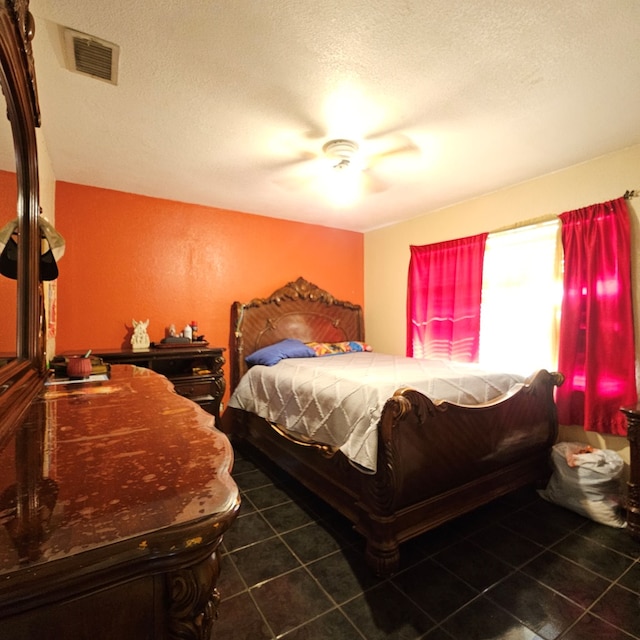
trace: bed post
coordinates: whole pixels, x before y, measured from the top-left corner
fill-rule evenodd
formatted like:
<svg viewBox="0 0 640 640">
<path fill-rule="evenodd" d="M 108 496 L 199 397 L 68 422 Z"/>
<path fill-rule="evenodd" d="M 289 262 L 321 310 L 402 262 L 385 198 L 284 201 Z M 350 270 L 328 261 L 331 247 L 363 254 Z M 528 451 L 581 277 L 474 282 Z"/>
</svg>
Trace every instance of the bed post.
<svg viewBox="0 0 640 640">
<path fill-rule="evenodd" d="M 401 472 L 400 459 L 395 449 L 393 434 L 398 423 L 411 409 L 411 402 L 402 394 L 404 390 L 399 390 L 385 404 L 379 425 L 377 461 L 377 472 L 372 476 L 364 476 L 361 491 L 363 502 L 364 521 L 356 524 L 356 529 L 360 529 L 366 540 L 365 557 L 378 576 L 387 576 L 396 572 L 399 566 L 400 556 L 400 542 L 397 531 L 395 514 L 398 489 L 401 484 Z"/>
<path fill-rule="evenodd" d="M 231 317 L 231 338 L 230 353 L 232 354 L 230 372 L 230 388 L 233 392 L 244 372 L 242 368 L 244 365 L 244 345 L 242 331 L 242 326 L 244 306 L 241 302 L 234 302 L 232 306 Z"/>
</svg>

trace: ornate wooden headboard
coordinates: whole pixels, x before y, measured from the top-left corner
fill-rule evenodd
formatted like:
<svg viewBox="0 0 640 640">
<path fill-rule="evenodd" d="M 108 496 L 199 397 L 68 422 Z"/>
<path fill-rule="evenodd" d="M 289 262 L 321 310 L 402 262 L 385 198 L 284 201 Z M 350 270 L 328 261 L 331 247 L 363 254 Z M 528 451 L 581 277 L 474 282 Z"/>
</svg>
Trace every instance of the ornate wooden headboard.
<svg viewBox="0 0 640 640">
<path fill-rule="evenodd" d="M 364 326 L 361 306 L 336 299 L 328 292 L 300 277 L 273 292 L 268 298 L 256 298 L 247 303 L 234 302 L 232 309 L 232 336 L 231 389 L 233 390 L 247 369 L 245 358 L 256 350 L 287 338 L 296 338 L 304 342 L 316 341 L 333 342 L 352 340 L 364 341 Z"/>
</svg>

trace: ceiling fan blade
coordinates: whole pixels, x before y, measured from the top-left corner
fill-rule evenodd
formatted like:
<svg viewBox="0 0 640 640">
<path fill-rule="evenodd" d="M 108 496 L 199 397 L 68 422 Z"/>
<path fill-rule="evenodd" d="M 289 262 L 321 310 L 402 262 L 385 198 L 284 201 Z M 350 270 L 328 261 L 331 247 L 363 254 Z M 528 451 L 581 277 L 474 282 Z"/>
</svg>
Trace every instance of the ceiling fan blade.
<svg viewBox="0 0 640 640">
<path fill-rule="evenodd" d="M 406 143 L 400 146 L 398 146 L 373 154 L 369 156 L 371 164 L 374 165 L 380 161 L 397 156 L 408 154 L 415 154 L 419 155 L 421 152 L 420 148 L 412 141 L 408 139 Z"/>
<path fill-rule="evenodd" d="M 312 174 L 307 175 L 298 175 L 281 177 L 273 180 L 273 183 L 277 185 L 281 188 L 287 191 L 300 191 L 298 192 L 314 189 L 318 178 Z"/>
<path fill-rule="evenodd" d="M 307 150 L 297 151 L 297 157 L 284 159 L 277 161 L 265 163 L 264 168 L 270 170 L 278 170 L 287 169 L 316 160 L 319 154 Z"/>
<path fill-rule="evenodd" d="M 388 189 L 389 188 L 389 184 L 378 176 L 370 169 L 367 169 L 362 172 L 363 189 L 368 193 L 379 193 Z"/>
<path fill-rule="evenodd" d="M 420 147 L 405 133 L 392 128 L 357 140 L 346 138 L 335 138 L 311 145 L 312 139 L 321 135 L 319 127 L 311 126 L 306 132 L 283 131 L 278 147 L 280 157 L 270 163 L 268 169 L 285 174 L 275 176 L 274 182 L 284 189 L 291 191 L 313 191 L 330 200 L 353 200 L 358 195 L 375 194 L 389 189 L 392 183 L 393 171 L 403 171 L 402 165 L 395 162 L 395 158 L 406 155 L 421 153 Z M 384 164 L 385 179 L 380 177 L 380 172 L 372 169 L 382 170 Z M 332 168 L 339 172 L 332 176 L 326 171 Z M 307 124 L 312 124 L 307 117 Z"/>
<path fill-rule="evenodd" d="M 326 126 L 322 118 L 317 118 L 313 113 L 316 105 L 305 103 L 303 97 L 281 85 L 273 85 L 254 97 L 248 106 L 257 110 L 256 115 L 261 121 L 271 123 L 277 131 L 290 131 L 308 141 L 313 142 L 322 138 L 327 135 Z"/>
</svg>

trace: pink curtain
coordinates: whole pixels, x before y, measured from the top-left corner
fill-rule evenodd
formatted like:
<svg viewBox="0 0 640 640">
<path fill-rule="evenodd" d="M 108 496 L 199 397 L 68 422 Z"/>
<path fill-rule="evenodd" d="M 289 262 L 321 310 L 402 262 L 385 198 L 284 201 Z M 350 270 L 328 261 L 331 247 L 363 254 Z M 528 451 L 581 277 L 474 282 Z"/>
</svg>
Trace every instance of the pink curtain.
<svg viewBox="0 0 640 640">
<path fill-rule="evenodd" d="M 565 382 L 557 391 L 558 418 L 562 425 L 584 425 L 584 429 L 615 435 L 626 435 L 626 420 L 619 410 L 621 406 L 634 405 L 637 401 L 631 284 L 629 215 L 624 198 L 561 214 L 564 255 L 564 293 L 561 315 L 558 368 L 565 376 Z"/>
<path fill-rule="evenodd" d="M 465 362 L 477 361 L 479 347 L 480 309 L 482 286 L 482 267 L 487 233 L 430 245 L 410 247 L 411 253 L 408 281 L 407 312 L 407 355 L 413 357 L 455 360 Z"/>
</svg>

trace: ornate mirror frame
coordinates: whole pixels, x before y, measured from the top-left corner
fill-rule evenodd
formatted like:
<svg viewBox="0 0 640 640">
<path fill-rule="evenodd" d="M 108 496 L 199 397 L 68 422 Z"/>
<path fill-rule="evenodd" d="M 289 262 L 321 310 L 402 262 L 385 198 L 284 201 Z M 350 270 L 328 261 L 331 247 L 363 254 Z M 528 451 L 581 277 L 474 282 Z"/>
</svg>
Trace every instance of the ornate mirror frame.
<svg viewBox="0 0 640 640">
<path fill-rule="evenodd" d="M 39 194 L 36 128 L 41 124 L 31 43 L 34 33 L 34 20 L 28 9 L 28 0 L 0 0 L 0 85 L 6 101 L 7 115 L 11 125 L 16 161 L 18 231 L 17 308 L 16 318 L 17 328 L 16 358 L 0 369 L 0 444 L 16 427 L 44 383 L 45 369 L 42 294 L 39 279 L 40 234 L 38 228 Z"/>
</svg>

